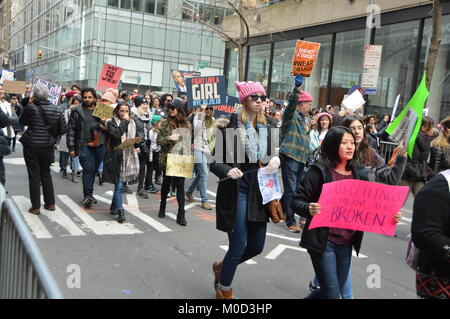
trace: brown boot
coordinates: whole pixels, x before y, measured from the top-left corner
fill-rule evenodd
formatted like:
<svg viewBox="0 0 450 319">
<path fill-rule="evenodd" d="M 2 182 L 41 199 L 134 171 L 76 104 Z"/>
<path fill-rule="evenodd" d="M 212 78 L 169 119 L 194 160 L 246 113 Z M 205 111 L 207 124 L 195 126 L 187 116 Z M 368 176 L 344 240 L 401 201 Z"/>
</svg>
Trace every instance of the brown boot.
<svg viewBox="0 0 450 319">
<path fill-rule="evenodd" d="M 232 289 L 231 289 L 227 291 L 221 290 L 222 289 L 217 289 L 216 292 L 216 299 L 233 299 L 233 293 Z"/>
<path fill-rule="evenodd" d="M 212 267 L 215 278 L 214 283 L 214 287 L 216 291 L 218 288 L 218 286 L 217 286 L 220 280 L 221 269 L 222 265 L 222 261 L 217 261 L 215 262 L 214 262 Z"/>
</svg>

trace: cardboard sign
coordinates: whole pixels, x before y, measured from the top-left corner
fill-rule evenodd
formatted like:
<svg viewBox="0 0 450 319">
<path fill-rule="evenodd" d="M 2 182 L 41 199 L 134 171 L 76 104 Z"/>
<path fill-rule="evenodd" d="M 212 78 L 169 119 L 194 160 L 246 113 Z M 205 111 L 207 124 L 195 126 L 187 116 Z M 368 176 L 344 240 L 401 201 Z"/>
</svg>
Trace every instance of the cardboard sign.
<svg viewBox="0 0 450 319">
<path fill-rule="evenodd" d="M 123 70 L 122 68 L 108 64 L 104 64 L 102 71 L 99 78 L 96 90 L 103 92 L 110 88 L 117 89 L 119 85 L 119 83 Z"/>
<path fill-rule="evenodd" d="M 259 187 L 263 200 L 263 206 L 273 200 L 277 200 L 281 199 L 282 195 L 281 189 L 281 185 L 278 177 L 277 170 L 270 170 L 266 168 L 262 168 L 258 170 L 258 179 Z"/>
<path fill-rule="evenodd" d="M 105 104 L 99 103 L 97 102 L 92 115 L 101 119 L 104 120 L 104 121 L 113 117 L 114 109 L 114 107 Z"/>
<path fill-rule="evenodd" d="M 209 106 L 225 105 L 227 100 L 225 76 L 206 76 L 204 77 L 192 77 L 186 79 L 188 106 L 189 109 L 200 107 L 203 103 Z"/>
<path fill-rule="evenodd" d="M 26 82 L 24 81 L 14 81 L 4 80 L 3 85 L 3 86 L 5 93 L 18 94 L 24 94 L 26 90 Z"/>
<path fill-rule="evenodd" d="M 140 142 L 141 141 L 141 137 L 135 137 L 137 138 L 128 139 L 123 142 L 117 146 L 116 145 L 115 150 L 123 150 L 127 148 L 133 147 L 135 144 Z"/>
<path fill-rule="evenodd" d="M 57 105 L 59 102 L 59 98 L 61 93 L 62 87 L 62 86 L 47 80 L 39 78 L 33 78 L 32 85 L 32 89 L 37 85 L 41 85 L 45 86 L 49 89 L 50 97 L 49 99 L 51 103 Z"/>
<path fill-rule="evenodd" d="M 226 103 L 223 105 L 219 105 L 214 107 L 214 116 L 216 119 L 221 117 L 225 117 L 230 118 L 231 114 L 235 113 L 238 108 L 241 104 L 239 98 L 231 96 L 227 96 L 226 99 Z"/>
<path fill-rule="evenodd" d="M 303 75 L 304 77 L 308 77 L 311 75 L 313 68 L 318 56 L 320 47 L 320 43 L 309 42 L 300 40 L 297 40 L 296 46 L 292 63 L 291 71 L 291 75 L 295 76 L 298 75 Z"/>
<path fill-rule="evenodd" d="M 187 77 L 197 77 L 201 76 L 201 73 L 197 71 L 192 71 L 174 70 L 175 69 L 171 70 L 171 74 L 175 84 L 176 90 L 176 91 L 181 92 L 187 92 L 186 81 Z"/>
<path fill-rule="evenodd" d="M 327 227 L 347 229 L 377 233 L 394 237 L 396 225 L 393 216 L 400 212 L 403 205 L 406 200 L 409 189 L 407 186 L 393 186 L 352 179 L 348 179 L 324 184 L 322 190 L 320 198 L 318 202 L 321 207 L 321 213 L 314 216 L 310 225 L 309 229 L 321 227 Z"/>
</svg>

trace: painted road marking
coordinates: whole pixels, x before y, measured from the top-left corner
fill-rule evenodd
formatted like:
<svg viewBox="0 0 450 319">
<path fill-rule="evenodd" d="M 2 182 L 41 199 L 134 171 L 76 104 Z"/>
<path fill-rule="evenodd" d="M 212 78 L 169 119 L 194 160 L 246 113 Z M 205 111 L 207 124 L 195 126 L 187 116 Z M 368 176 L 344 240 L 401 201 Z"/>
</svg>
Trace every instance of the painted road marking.
<svg viewBox="0 0 450 319">
<path fill-rule="evenodd" d="M 126 210 L 131 214 L 136 217 L 140 219 L 154 228 L 160 232 L 168 232 L 172 231 L 171 229 L 160 223 L 146 214 L 140 211 L 137 199 L 138 198 L 134 195 L 126 195 L 128 204 L 127 206 L 130 206 L 137 209 L 130 210 L 125 206 Z"/>
<path fill-rule="evenodd" d="M 48 238 L 53 238 L 53 237 L 44 225 L 40 219 L 39 216 L 29 213 L 28 210 L 30 207 L 30 200 L 23 196 L 11 196 L 16 203 L 26 222 L 30 228 L 32 233 L 35 237 L 39 239 Z"/>
<path fill-rule="evenodd" d="M 253 261 L 255 260 L 250 259 L 245 262 L 245 263 L 249 265 L 257 264 L 257 262 Z M 219 246 L 219 247 L 227 252 L 229 248 L 229 246 L 227 245 L 223 245 Z"/>
</svg>

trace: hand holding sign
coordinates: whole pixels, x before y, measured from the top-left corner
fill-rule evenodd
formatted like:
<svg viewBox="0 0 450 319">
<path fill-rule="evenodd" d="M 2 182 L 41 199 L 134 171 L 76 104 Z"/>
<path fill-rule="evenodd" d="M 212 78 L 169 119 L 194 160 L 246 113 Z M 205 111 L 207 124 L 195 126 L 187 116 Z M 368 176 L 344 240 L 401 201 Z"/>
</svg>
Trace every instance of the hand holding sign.
<svg viewBox="0 0 450 319">
<path fill-rule="evenodd" d="M 310 203 L 309 207 L 309 211 L 311 215 L 312 216 L 316 216 L 314 215 L 320 214 L 321 208 L 320 204 L 316 203 Z"/>
</svg>

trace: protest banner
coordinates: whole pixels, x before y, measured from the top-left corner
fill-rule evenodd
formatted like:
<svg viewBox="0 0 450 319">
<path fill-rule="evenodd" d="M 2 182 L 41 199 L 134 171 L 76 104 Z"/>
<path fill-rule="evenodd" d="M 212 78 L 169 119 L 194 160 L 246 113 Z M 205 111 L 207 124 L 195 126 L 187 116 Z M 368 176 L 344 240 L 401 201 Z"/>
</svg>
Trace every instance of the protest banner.
<svg viewBox="0 0 450 319">
<path fill-rule="evenodd" d="M 1 72 L 0 73 L 0 84 L 3 84 L 4 79 L 5 80 L 14 81 L 14 71 L 3 69 L 0 68 Z"/>
<path fill-rule="evenodd" d="M 192 77 L 186 79 L 187 94 L 188 104 L 188 109 L 197 108 L 204 104 L 208 106 L 215 106 L 222 105 L 226 104 L 227 99 L 226 88 L 225 76 L 206 76 L 204 77 Z"/>
<path fill-rule="evenodd" d="M 114 109 L 114 107 L 105 104 L 99 103 L 97 102 L 92 115 L 101 119 L 104 121 L 113 117 Z"/>
<path fill-rule="evenodd" d="M 201 73 L 197 71 L 188 71 L 178 70 L 172 69 L 171 72 L 172 77 L 174 81 L 177 93 L 178 92 L 187 92 L 186 81 L 187 77 L 197 77 L 201 76 Z"/>
<path fill-rule="evenodd" d="M 226 103 L 223 105 L 218 105 L 214 107 L 214 117 L 216 118 L 227 117 L 227 118 L 231 117 L 231 114 L 235 113 L 238 108 L 241 104 L 239 98 L 227 95 L 226 98 Z"/>
<path fill-rule="evenodd" d="M 321 213 L 314 216 L 310 225 L 309 229 L 321 227 L 327 227 L 347 229 L 377 233 L 394 237 L 396 224 L 393 217 L 400 211 L 403 205 L 406 200 L 409 189 L 407 186 L 393 186 L 359 180 L 349 179 L 323 184 L 322 191 L 318 202 L 321 207 Z"/>
<path fill-rule="evenodd" d="M 275 170 L 271 170 L 267 168 L 262 168 L 258 170 L 258 179 L 259 187 L 263 200 L 263 206 L 273 200 L 279 200 L 282 196 L 281 187 L 276 168 Z"/>
<path fill-rule="evenodd" d="M 354 111 L 364 105 L 366 102 L 363 97 L 360 91 L 358 89 L 344 99 L 342 103 L 344 107 L 350 110 Z"/>
<path fill-rule="evenodd" d="M 5 93 L 16 94 L 24 94 L 26 90 L 26 82 L 24 81 L 14 81 L 4 80 L 3 85 L 3 86 Z"/>
<path fill-rule="evenodd" d="M 59 98 L 61 93 L 62 87 L 61 85 L 52 82 L 47 80 L 35 77 L 32 82 L 32 89 L 37 85 L 41 85 L 45 86 L 49 89 L 50 97 L 49 99 L 51 103 L 57 105 L 59 102 Z"/>
<path fill-rule="evenodd" d="M 390 121 L 390 123 L 392 123 L 394 119 L 396 113 L 396 109 L 397 110 L 400 98 L 401 95 L 399 94 L 396 99 L 394 105 Z"/>
<path fill-rule="evenodd" d="M 124 69 L 113 65 L 108 64 L 104 64 L 102 71 L 99 78 L 96 90 L 103 92 L 110 88 L 117 89 L 119 85 L 119 83 L 122 73 Z"/>
<path fill-rule="evenodd" d="M 412 154 L 417 136 L 420 130 L 425 102 L 429 95 L 429 91 L 426 87 L 426 73 L 424 73 L 422 80 L 419 86 L 411 99 L 393 123 L 390 124 L 386 130 L 393 140 L 397 142 L 405 138 L 405 145 L 407 145 L 407 152 L 410 158 L 412 158 Z"/>
<path fill-rule="evenodd" d="M 320 43 L 309 42 L 307 41 L 297 40 L 296 47 L 294 53 L 291 69 L 291 75 L 295 76 L 298 75 L 303 75 L 304 77 L 308 77 L 311 75 L 313 68 L 318 56 L 320 48 Z"/>
</svg>

